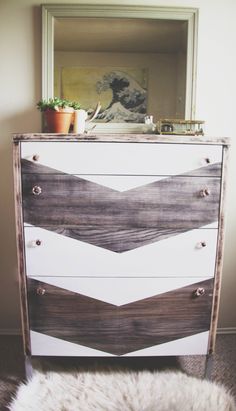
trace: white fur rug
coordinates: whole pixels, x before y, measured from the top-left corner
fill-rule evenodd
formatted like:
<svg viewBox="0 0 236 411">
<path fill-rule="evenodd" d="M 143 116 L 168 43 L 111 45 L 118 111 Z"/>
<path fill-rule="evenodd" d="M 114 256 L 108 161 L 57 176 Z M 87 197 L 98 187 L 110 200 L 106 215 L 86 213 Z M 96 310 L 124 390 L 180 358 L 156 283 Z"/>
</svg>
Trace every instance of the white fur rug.
<svg viewBox="0 0 236 411">
<path fill-rule="evenodd" d="M 230 394 L 222 387 L 208 381 L 190 377 L 180 372 L 165 371 L 161 372 L 127 372 L 123 371 L 115 372 L 88 372 L 66 373 L 50 372 L 44 373 L 36 372 L 31 380 L 26 385 L 22 384 L 19 388 L 18 392 L 10 407 L 10 411 L 236 411 L 236 406 Z"/>
</svg>

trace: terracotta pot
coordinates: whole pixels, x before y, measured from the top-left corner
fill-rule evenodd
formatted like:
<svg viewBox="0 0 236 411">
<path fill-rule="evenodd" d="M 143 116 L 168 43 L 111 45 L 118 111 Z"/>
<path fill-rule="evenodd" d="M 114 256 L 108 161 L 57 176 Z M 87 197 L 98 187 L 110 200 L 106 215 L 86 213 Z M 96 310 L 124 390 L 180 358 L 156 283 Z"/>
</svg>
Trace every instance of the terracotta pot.
<svg viewBox="0 0 236 411">
<path fill-rule="evenodd" d="M 67 134 L 69 131 L 70 126 L 72 119 L 72 112 L 64 111 L 59 111 L 49 110 L 44 112 L 45 122 L 46 131 L 50 133 L 58 133 Z"/>
</svg>

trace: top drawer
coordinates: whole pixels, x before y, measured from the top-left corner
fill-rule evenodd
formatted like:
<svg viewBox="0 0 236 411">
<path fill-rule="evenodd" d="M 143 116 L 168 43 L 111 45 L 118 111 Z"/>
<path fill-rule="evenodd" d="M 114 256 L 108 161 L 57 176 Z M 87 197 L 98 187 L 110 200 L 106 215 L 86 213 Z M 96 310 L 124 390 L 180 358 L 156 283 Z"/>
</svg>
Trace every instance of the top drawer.
<svg viewBox="0 0 236 411">
<path fill-rule="evenodd" d="M 156 143 L 100 142 L 72 142 L 25 142 L 21 143 L 21 158 L 25 160 L 23 171 L 25 173 L 49 173 L 59 171 L 70 174 L 96 174 L 129 175 L 177 175 L 192 171 L 194 175 L 203 176 L 221 176 L 222 147 L 217 145 L 171 144 Z M 35 167 L 31 167 L 34 162 Z M 37 168 L 38 164 L 42 167 Z M 27 168 L 27 164 L 31 166 Z"/>
</svg>

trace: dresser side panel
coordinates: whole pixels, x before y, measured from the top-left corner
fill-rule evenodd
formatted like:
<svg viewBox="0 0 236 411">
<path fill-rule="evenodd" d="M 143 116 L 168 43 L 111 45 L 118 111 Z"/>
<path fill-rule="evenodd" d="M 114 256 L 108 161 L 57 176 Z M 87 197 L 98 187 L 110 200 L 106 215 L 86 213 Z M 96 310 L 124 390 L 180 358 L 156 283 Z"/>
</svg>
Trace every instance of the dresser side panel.
<svg viewBox="0 0 236 411">
<path fill-rule="evenodd" d="M 214 352 L 215 347 L 216 335 L 219 311 L 220 295 L 222 279 L 223 257 L 224 247 L 225 225 L 225 218 L 226 220 L 225 212 L 226 194 L 227 180 L 228 162 L 228 158 L 229 146 L 224 146 L 222 156 L 222 170 L 221 191 L 219 213 L 219 224 L 217 245 L 217 249 L 215 271 L 214 291 L 213 298 L 212 310 L 211 323 L 209 343 L 208 351 L 210 353 Z"/>
<path fill-rule="evenodd" d="M 13 142 L 13 161 L 14 183 L 15 214 L 16 228 L 17 253 L 18 271 L 19 284 L 20 298 L 20 304 L 22 327 L 23 334 L 23 338 L 24 354 L 29 355 L 31 350 L 30 347 L 29 324 L 28 313 L 27 294 L 27 290 L 25 270 L 24 238 L 23 226 L 22 203 L 21 171 L 21 164 L 20 160 L 21 144 L 20 142 Z"/>
</svg>

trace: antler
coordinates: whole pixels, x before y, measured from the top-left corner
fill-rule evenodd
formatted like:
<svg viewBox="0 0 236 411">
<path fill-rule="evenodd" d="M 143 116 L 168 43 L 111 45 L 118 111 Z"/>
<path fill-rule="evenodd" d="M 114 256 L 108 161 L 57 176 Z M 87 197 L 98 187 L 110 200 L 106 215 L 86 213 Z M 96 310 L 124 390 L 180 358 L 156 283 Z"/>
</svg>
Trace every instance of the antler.
<svg viewBox="0 0 236 411">
<path fill-rule="evenodd" d="M 101 106 L 100 102 L 98 102 L 94 112 L 88 117 L 87 122 L 90 122 L 96 118 L 101 108 Z"/>
</svg>

